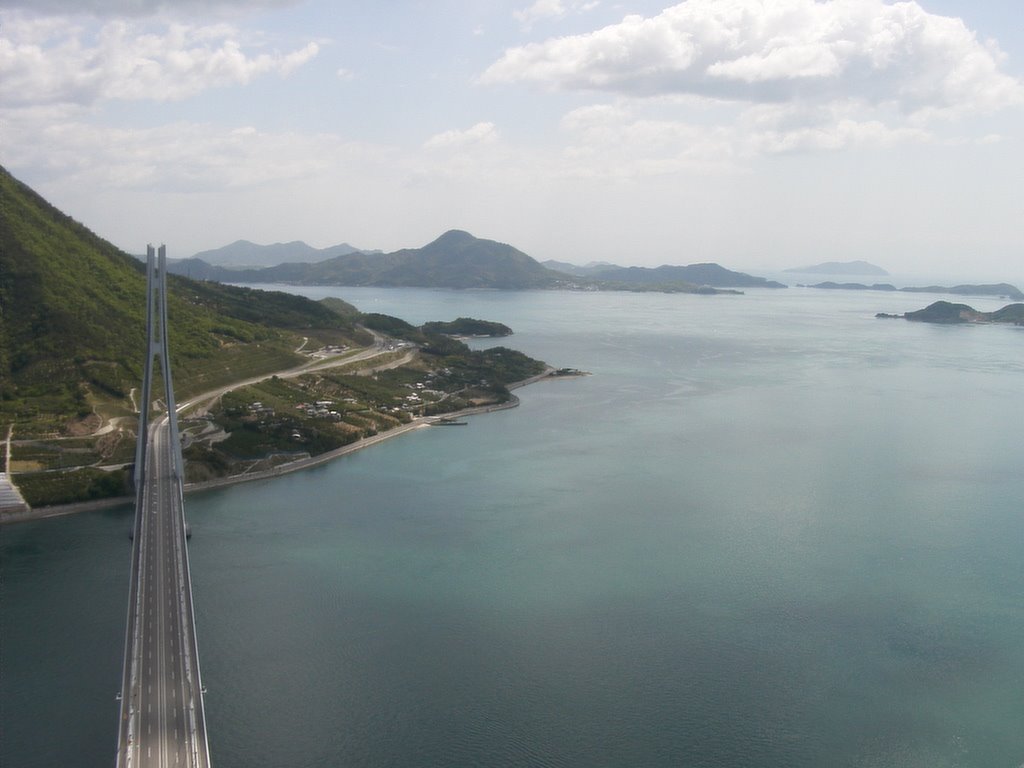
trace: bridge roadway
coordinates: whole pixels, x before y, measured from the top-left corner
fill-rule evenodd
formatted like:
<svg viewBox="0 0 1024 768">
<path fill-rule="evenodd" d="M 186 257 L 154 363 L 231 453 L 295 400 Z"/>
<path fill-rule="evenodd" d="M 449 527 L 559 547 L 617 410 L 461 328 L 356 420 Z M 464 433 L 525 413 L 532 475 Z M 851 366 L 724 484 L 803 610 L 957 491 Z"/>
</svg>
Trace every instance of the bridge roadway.
<svg viewBox="0 0 1024 768">
<path fill-rule="evenodd" d="M 185 525 L 180 485 L 174 471 L 175 465 L 167 420 L 163 419 L 150 429 L 148 469 L 135 526 L 133 546 L 133 578 L 129 606 L 130 650 L 125 662 L 119 744 L 117 766 L 185 766 L 205 768 L 209 763 L 202 690 L 195 637 Z"/>
</svg>

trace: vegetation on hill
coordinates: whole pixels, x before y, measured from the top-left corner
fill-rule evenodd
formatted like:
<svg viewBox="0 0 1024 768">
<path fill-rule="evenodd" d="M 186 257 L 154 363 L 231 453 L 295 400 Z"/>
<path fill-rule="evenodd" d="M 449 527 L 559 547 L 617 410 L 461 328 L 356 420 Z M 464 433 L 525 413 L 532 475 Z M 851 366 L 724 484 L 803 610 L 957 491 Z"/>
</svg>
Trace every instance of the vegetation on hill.
<svg viewBox="0 0 1024 768">
<path fill-rule="evenodd" d="M 409 422 L 413 417 L 446 414 L 474 407 L 500 405 L 512 397 L 508 385 L 545 372 L 546 364 L 504 347 L 475 351 L 460 341 L 413 326 L 397 318 L 378 314 L 363 315 L 366 326 L 400 341 L 392 345 L 398 358 L 409 361 L 396 367 L 387 362 L 366 369 L 347 366 L 309 372 L 293 378 L 276 377 L 226 394 L 207 416 L 182 423 L 185 434 L 214 435 L 216 439 L 197 439 L 185 450 L 187 478 L 192 482 L 267 469 L 304 458 L 316 456 Z"/>
<path fill-rule="evenodd" d="M 361 317 L 362 313 L 353 305 L 337 297 L 327 297 L 320 300 L 320 304 L 326 307 L 333 312 L 347 318 L 357 320 Z"/>
<path fill-rule="evenodd" d="M 633 267 L 618 267 L 596 270 L 588 274 L 591 280 L 613 283 L 647 285 L 674 285 L 688 284 L 695 287 L 732 288 L 762 287 L 785 288 L 783 284 L 747 274 L 730 270 L 712 262 L 682 266 L 665 265 L 655 268 Z"/>
<path fill-rule="evenodd" d="M 1024 325 L 1024 303 L 1015 303 L 1004 307 L 1001 309 L 991 313 L 986 313 L 989 320 L 993 322 L 1008 322 L 1017 325 Z"/>
<path fill-rule="evenodd" d="M 18 421 L 19 432 L 63 432 L 61 420 L 69 415 L 87 416 L 100 399 L 128 409 L 130 390 L 140 381 L 145 354 L 145 267 L 58 210 L 0 168 L 0 421 Z M 359 336 L 352 321 L 311 300 L 288 294 L 255 291 L 171 276 L 169 283 L 170 344 L 176 389 L 184 393 L 237 376 L 237 366 L 268 370 L 296 360 L 292 351 L 297 333 L 349 340 Z"/>
<path fill-rule="evenodd" d="M 426 333 L 462 336 L 504 337 L 512 334 L 512 329 L 501 323 L 470 318 L 460 317 L 453 321 L 445 322 L 431 322 L 424 324 L 421 328 Z"/>
<path fill-rule="evenodd" d="M 882 318 L 904 318 L 912 321 L 945 324 L 978 323 L 1007 323 L 1024 327 L 1024 303 L 1014 303 L 994 312 L 981 312 L 965 304 L 937 301 L 923 309 L 898 315 L 880 313 L 876 316 Z"/>
<path fill-rule="evenodd" d="M 933 323 L 947 324 L 968 322 L 970 318 L 978 314 L 968 305 L 942 301 L 938 301 L 921 310 L 905 313 L 904 317 L 909 320 Z"/>
</svg>

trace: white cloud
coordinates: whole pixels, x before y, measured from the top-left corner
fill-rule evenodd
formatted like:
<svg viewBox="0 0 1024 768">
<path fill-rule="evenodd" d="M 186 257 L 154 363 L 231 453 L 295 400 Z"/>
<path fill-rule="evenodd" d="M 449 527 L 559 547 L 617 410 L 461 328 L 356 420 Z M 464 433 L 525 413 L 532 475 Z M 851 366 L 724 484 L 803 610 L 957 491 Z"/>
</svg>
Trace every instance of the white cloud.
<svg viewBox="0 0 1024 768">
<path fill-rule="evenodd" d="M 513 12 L 513 17 L 519 21 L 525 27 L 529 28 L 536 22 L 547 19 L 558 19 L 572 12 L 583 12 L 591 10 L 597 6 L 599 2 L 583 0 L 571 0 L 567 3 L 562 0 L 536 0 L 533 4 L 526 8 Z"/>
<path fill-rule="evenodd" d="M 818 103 L 856 99 L 873 106 L 894 105 L 903 113 L 921 119 L 978 111 L 989 111 L 1024 103 L 1024 85 L 1001 70 L 1003 56 L 994 43 L 985 45 L 958 19 L 928 14 L 916 1 L 889 5 L 879 0 L 772 0 L 687 0 L 651 18 L 628 16 L 620 23 L 587 34 L 564 37 L 510 49 L 479 77 L 483 84 L 534 82 L 553 89 L 606 91 L 633 97 L 667 94 L 698 94 L 718 99 L 759 103 L 808 101 Z"/>
<path fill-rule="evenodd" d="M 464 149 L 469 147 L 494 143 L 498 140 L 498 133 L 494 124 L 490 122 L 480 122 L 465 130 L 450 130 L 435 135 L 427 140 L 424 144 L 424 148 L 429 150 L 452 149 Z"/>
<path fill-rule="evenodd" d="M 709 169 L 729 173 L 741 170 L 757 157 L 812 152 L 826 152 L 862 148 L 887 148 L 903 143 L 938 143 L 934 136 L 921 128 L 910 126 L 892 127 L 883 120 L 862 115 L 856 102 L 813 107 L 789 104 L 731 105 L 720 115 L 708 101 L 703 109 L 689 100 L 663 99 L 655 104 L 623 100 L 613 104 L 599 104 L 578 108 L 563 117 L 560 127 L 566 139 L 562 169 L 566 175 L 601 178 L 636 179 Z"/>
<path fill-rule="evenodd" d="M 20 148 L 15 166 L 47 170 L 63 184 L 85 188 L 178 190 L 195 193 L 211 190 L 229 191 L 292 180 L 346 173 L 346 169 L 365 168 L 389 155 L 387 149 L 345 140 L 335 135 L 262 131 L 250 125 L 227 129 L 202 123 L 178 122 L 148 129 L 125 129 L 77 121 L 59 107 L 28 109 L 3 122 L 2 143 Z M 51 125 L 42 126 L 47 117 L 55 118 Z"/>
<path fill-rule="evenodd" d="M 7 107 L 66 103 L 86 106 L 111 99 L 168 101 L 182 99 L 210 88 L 246 83 L 269 72 L 285 76 L 317 55 L 319 48 L 315 41 L 289 53 L 263 53 L 251 55 L 243 51 L 234 31 L 225 25 L 196 27 L 174 24 L 156 33 L 122 20 L 106 22 L 93 36 L 71 22 L 44 21 L 15 17 L 0 27 L 0 99 Z"/>
<path fill-rule="evenodd" d="M 356 76 L 354 72 L 347 68 L 342 67 L 336 71 L 336 75 L 339 80 L 345 81 L 349 81 L 354 80 Z"/>
<path fill-rule="evenodd" d="M 513 12 L 513 16 L 519 21 L 527 25 L 544 18 L 556 18 L 565 14 L 566 10 L 561 0 L 536 0 L 532 5 L 522 10 Z"/>
<path fill-rule="evenodd" d="M 733 132 L 725 128 L 638 116 L 619 109 L 584 108 L 568 114 L 561 124 L 569 141 L 560 160 L 560 173 L 568 177 L 593 178 L 632 181 L 710 168 L 725 171 L 735 167 L 738 149 Z"/>
<path fill-rule="evenodd" d="M 782 154 L 813 151 L 832 151 L 863 147 L 891 147 L 904 142 L 925 143 L 936 140 L 931 134 L 921 128 L 905 126 L 891 127 L 885 121 L 861 115 L 857 104 L 837 104 L 811 109 L 789 105 L 763 105 L 750 108 L 744 111 L 737 126 L 743 153 L 749 156 Z"/>
</svg>

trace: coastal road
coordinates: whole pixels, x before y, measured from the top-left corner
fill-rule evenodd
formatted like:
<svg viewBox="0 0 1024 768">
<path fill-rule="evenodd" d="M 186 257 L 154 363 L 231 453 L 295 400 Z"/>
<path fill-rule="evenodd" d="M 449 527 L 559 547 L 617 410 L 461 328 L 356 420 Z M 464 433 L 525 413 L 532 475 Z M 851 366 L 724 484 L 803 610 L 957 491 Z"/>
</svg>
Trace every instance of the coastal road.
<svg viewBox="0 0 1024 768">
<path fill-rule="evenodd" d="M 142 766 L 149 768 L 172 766 L 208 767 L 209 760 L 201 684 L 195 638 L 192 601 L 181 490 L 176 471 L 166 418 L 150 429 L 150 443 L 140 509 L 135 524 L 132 561 L 133 575 L 129 598 L 127 640 L 132 651 L 125 658 L 117 767 Z"/>
<path fill-rule="evenodd" d="M 338 355 L 322 360 L 311 361 L 290 369 L 262 374 L 195 396 L 176 407 L 179 414 L 195 409 L 193 415 L 202 415 L 208 407 L 226 393 L 243 387 L 252 385 L 271 378 L 293 378 L 306 374 L 343 366 L 358 362 L 363 362 L 392 353 L 384 348 L 388 338 L 374 331 L 369 331 L 374 338 L 374 344 L 355 353 Z"/>
</svg>

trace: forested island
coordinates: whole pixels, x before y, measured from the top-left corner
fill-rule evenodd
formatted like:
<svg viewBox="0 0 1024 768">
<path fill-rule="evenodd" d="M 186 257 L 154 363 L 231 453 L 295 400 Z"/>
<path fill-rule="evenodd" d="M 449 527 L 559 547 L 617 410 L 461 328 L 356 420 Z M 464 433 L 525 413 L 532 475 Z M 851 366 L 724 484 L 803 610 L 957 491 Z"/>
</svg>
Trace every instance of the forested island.
<svg viewBox="0 0 1024 768">
<path fill-rule="evenodd" d="M 993 312 L 981 312 L 965 304 L 937 301 L 923 309 L 899 314 L 878 313 L 875 317 L 887 319 L 905 319 L 910 321 L 943 324 L 982 323 L 1005 323 L 1024 327 L 1024 303 L 1015 303 Z"/>
<path fill-rule="evenodd" d="M 460 317 L 453 321 L 447 322 L 429 322 L 420 327 L 424 333 L 440 334 L 452 336 L 473 337 L 505 337 L 512 334 L 512 329 L 502 323 L 480 320 L 472 318 Z"/>
<path fill-rule="evenodd" d="M 935 285 L 920 287 L 907 287 L 899 288 L 887 283 L 879 283 L 868 285 L 857 283 L 839 283 L 827 281 L 805 287 L 829 290 L 847 290 L 893 292 L 947 294 L 969 296 L 990 296 L 1001 297 L 1013 300 L 1024 300 L 1024 294 L 1013 285 L 1007 283 L 989 284 L 964 284 L 953 286 L 941 286 Z"/>
</svg>

